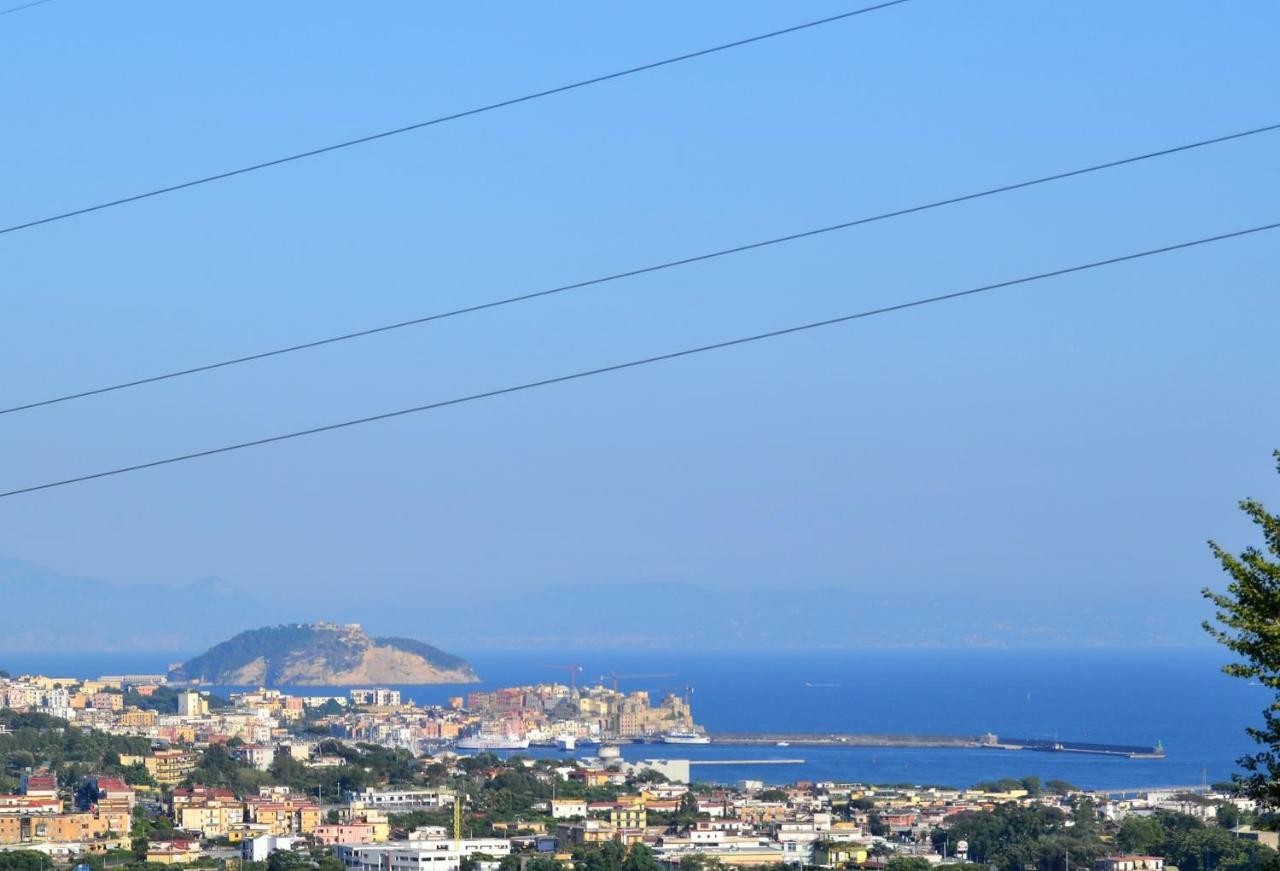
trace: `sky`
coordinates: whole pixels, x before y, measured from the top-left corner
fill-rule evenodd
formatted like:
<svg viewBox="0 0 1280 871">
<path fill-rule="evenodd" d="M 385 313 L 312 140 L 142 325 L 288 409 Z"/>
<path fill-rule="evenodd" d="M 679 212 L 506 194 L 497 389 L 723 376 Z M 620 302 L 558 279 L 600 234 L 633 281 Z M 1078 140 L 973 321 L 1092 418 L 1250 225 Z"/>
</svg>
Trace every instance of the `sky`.
<svg viewBox="0 0 1280 871">
<path fill-rule="evenodd" d="M 686 359 L 114 478 L 0 500 L 0 550 L 14 591 L 56 602 L 73 578 L 102 580 L 97 596 L 133 602 L 132 646 L 163 617 L 176 644 L 276 620 L 359 619 L 373 631 L 459 645 L 625 643 L 1203 644 L 1201 586 L 1223 582 L 1204 540 L 1244 547 L 1253 531 L 1234 506 L 1246 495 L 1280 503 L 1271 451 L 1280 446 L 1275 236 L 1260 235 Z M 912 2 L 757 44 L 175 194 L 0 236 L 0 403 L 5 406 L 571 282 L 1276 122 L 1278 6 L 1265 0 L 1048 4 L 997 0 Z M 0 491 L 505 386 L 1280 220 L 1278 132 L 1112 171 L 616 283 L 147 387 L 0 417 Z M 581 3 L 52 2 L 0 18 L 4 150 L 0 226 L 12 224 L 854 9 L 834 2 Z M 10 608 L 9 641 L 56 643 L 55 615 L 24 620 Z M 119 643 L 106 629 L 85 643 Z"/>
</svg>

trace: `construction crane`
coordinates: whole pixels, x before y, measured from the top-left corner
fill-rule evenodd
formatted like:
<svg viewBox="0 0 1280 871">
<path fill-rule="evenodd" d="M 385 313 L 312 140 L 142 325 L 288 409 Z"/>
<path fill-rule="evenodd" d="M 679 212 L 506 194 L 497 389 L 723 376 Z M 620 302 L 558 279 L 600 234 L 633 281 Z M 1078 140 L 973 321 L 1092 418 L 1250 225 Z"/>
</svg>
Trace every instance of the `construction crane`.
<svg viewBox="0 0 1280 871">
<path fill-rule="evenodd" d="M 462 807 L 464 795 L 462 792 L 455 793 L 453 804 L 453 824 L 454 846 L 455 850 L 460 856 L 462 848 Z"/>
<path fill-rule="evenodd" d="M 619 687 L 619 681 L 622 679 L 670 679 L 677 676 L 671 673 L 609 673 L 600 677 L 602 681 L 607 678 L 611 680 L 613 691 L 618 691 Z"/>
<path fill-rule="evenodd" d="M 569 683 L 572 691 L 576 693 L 576 682 L 578 674 L 582 672 L 582 666 L 577 664 L 543 664 L 542 668 L 564 670 L 568 670 L 569 674 Z"/>
</svg>

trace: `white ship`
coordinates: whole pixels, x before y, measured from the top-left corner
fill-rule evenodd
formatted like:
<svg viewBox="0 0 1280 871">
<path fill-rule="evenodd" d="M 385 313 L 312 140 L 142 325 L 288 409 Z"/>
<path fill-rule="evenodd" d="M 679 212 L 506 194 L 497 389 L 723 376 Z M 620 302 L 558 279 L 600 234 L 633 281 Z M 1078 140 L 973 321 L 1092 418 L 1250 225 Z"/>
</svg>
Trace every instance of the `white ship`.
<svg viewBox="0 0 1280 871">
<path fill-rule="evenodd" d="M 527 737 L 517 738 L 504 735 L 486 734 L 482 733 L 477 735 L 461 738 L 454 744 L 457 750 L 504 750 L 527 749 L 530 743 Z"/>
<path fill-rule="evenodd" d="M 662 743 L 669 744 L 691 744 L 702 745 L 711 743 L 711 739 L 704 733 L 692 730 L 684 729 L 676 729 L 662 735 L 661 738 Z"/>
<path fill-rule="evenodd" d="M 576 737 L 571 734 L 564 734 L 556 737 L 556 744 L 560 750 L 568 752 L 575 750 L 576 744 Z"/>
</svg>

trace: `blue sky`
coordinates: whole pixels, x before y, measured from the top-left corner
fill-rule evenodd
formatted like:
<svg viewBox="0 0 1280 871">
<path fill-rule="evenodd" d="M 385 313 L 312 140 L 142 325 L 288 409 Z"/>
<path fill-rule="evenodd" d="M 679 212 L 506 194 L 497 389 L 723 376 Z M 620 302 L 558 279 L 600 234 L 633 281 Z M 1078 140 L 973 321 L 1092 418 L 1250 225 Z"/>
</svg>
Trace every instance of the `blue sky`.
<svg viewBox="0 0 1280 871">
<path fill-rule="evenodd" d="M 1042 613 L 1088 644 L 1097 609 L 1122 618 L 1107 638 L 1199 642 L 1199 586 L 1219 581 L 1203 540 L 1242 545 L 1251 533 L 1233 505 L 1246 494 L 1280 501 L 1270 453 L 1279 443 L 1274 237 L 1256 237 L 735 350 L 194 463 L 0 501 L 0 554 L 75 575 L 170 586 L 213 575 L 269 604 L 246 615 L 335 619 L 355 610 L 374 630 L 434 637 L 447 605 L 449 632 L 464 638 L 498 597 L 553 602 L 563 591 L 624 584 L 683 584 L 740 597 L 816 589 L 901 598 L 903 613 L 943 596 L 998 641 L 1029 614 Z M 751 47 L 158 199 L 0 237 L 3 405 L 505 296 L 1277 121 L 1279 6 L 1266 2 L 914 2 Z M 435 400 L 1278 220 L 1277 133 L 1116 171 L 546 300 L 0 420 L 1 490 Z M 0 224 L 12 223 L 844 11 L 855 4 L 102 3 L 59 0 L 0 19 L 6 158 L 0 170 Z M 649 611 L 622 615 L 620 629 L 655 631 Z"/>
</svg>

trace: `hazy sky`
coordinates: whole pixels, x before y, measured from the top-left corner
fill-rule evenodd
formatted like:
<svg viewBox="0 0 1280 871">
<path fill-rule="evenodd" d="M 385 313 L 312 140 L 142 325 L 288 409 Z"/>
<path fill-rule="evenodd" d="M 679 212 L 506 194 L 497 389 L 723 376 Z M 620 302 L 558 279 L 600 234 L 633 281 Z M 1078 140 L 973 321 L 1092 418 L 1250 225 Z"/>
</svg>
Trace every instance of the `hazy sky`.
<svg viewBox="0 0 1280 871">
<path fill-rule="evenodd" d="M 690 584 L 738 597 L 800 588 L 901 595 L 906 611 L 944 592 L 997 623 L 1073 599 L 1135 622 L 1172 607 L 1172 636 L 1199 641 L 1197 589 L 1220 580 L 1203 539 L 1241 545 L 1250 533 L 1233 504 L 1247 494 L 1280 502 L 1270 451 L 1280 445 L 1276 235 L 1256 237 L 667 364 L 167 468 L 0 501 L 0 554 L 118 583 L 182 584 L 213 575 L 303 618 L 357 611 L 372 629 L 435 636 L 441 623 L 482 620 L 487 602 L 519 597 L 531 615 L 569 589 L 598 584 Z M 913 2 L 842 23 L 190 191 L 0 237 L 0 404 L 7 405 L 572 281 L 1278 121 L 1280 5 L 1270 2 Z M 0 418 L 0 490 L 469 393 L 1278 220 L 1280 133 L 635 280 L 145 388 Z M 4 147 L 0 223 L 6 225 L 850 9 L 858 2 L 570 3 L 105 2 L 58 0 L 0 19 Z M 618 616 L 619 632 L 660 623 L 661 596 Z"/>
</svg>

